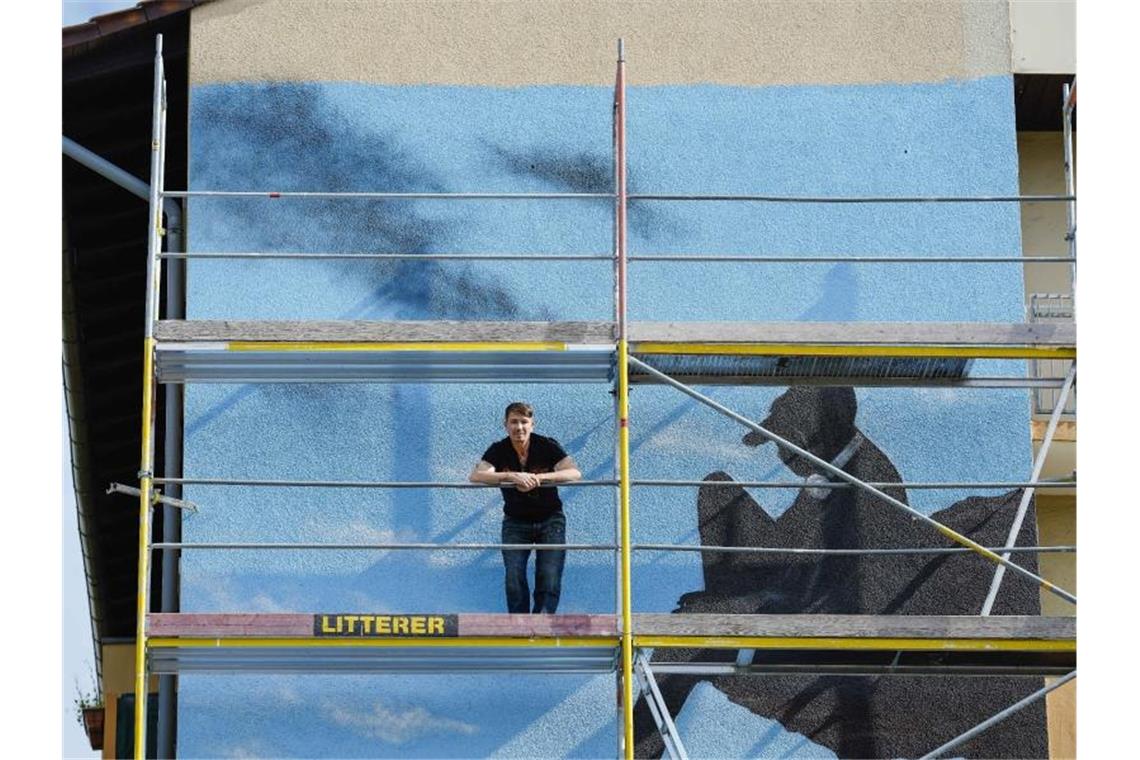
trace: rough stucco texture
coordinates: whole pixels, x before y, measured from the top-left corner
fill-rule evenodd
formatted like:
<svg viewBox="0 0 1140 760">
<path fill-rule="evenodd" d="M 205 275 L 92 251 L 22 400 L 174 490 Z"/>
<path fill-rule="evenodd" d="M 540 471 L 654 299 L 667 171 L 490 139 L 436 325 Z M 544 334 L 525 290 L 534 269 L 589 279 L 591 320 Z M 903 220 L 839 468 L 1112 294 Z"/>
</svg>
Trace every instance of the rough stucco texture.
<svg viewBox="0 0 1140 760">
<path fill-rule="evenodd" d="M 779 84 L 938 81 L 1010 73 L 1008 6 L 1000 0 L 764 0 L 623 0 L 499 0 L 495 2 L 392 0 L 220 0 L 192 11 L 191 82 L 327 80 L 398 84 L 474 84 L 502 86 L 540 84 L 595 84 L 612 81 L 616 40 L 624 37 L 630 55 L 632 84 Z"/>
<path fill-rule="evenodd" d="M 347 83 L 197 85 L 191 92 L 190 181 L 194 189 L 497 191 L 605 191 L 612 177 L 608 87 L 393 87 Z M 708 85 L 632 87 L 629 96 L 631 182 L 635 191 L 860 194 L 1016 194 L 1017 176 L 1010 77 L 1000 76 L 935 84 L 750 87 Z M 185 677 L 179 688 L 179 751 L 182 756 L 602 756 L 615 752 L 613 677 L 489 675 L 450 677 Z M 489 441 L 502 436 L 499 420 L 505 402 L 526 397 L 538 408 L 538 430 L 561 440 L 590 479 L 612 475 L 612 399 L 605 386 L 191 385 L 186 393 L 186 476 L 321 479 L 462 480 Z M 612 314 L 612 270 L 607 264 L 372 262 L 198 262 L 189 267 L 189 318 L 601 319 Z M 631 309 L 634 319 L 1018 321 L 1022 307 L 1018 266 L 658 265 L 631 267 Z M 376 202 L 259 199 L 255 201 L 194 200 L 189 211 L 189 246 L 196 251 L 609 252 L 612 214 L 606 202 Z M 307 552 L 185 552 L 182 601 L 184 611 L 502 611 L 502 562 L 494 552 Z M 638 203 L 630 212 L 633 252 L 1019 254 L 1019 219 L 1015 205 L 850 206 Z M 499 500 L 487 492 L 192 488 L 185 495 L 204 507 L 184 523 L 186 541 L 497 541 Z M 1025 391 L 858 390 L 855 422 L 905 480 L 1004 480 L 1029 475 L 1028 404 Z M 739 479 L 794 479 L 773 449 L 743 445 L 741 429 L 666 388 L 637 387 L 632 398 L 633 471 L 637 477 L 700 479 L 717 470 Z M 829 749 L 733 703 L 707 684 L 691 693 L 681 722 L 695 726 L 699 756 L 830 753 Z M 698 543 L 697 489 L 636 489 L 633 508 L 635 542 Z M 704 584 L 699 554 L 635 556 L 633 585 L 636 610 L 668 612 Z M 601 553 L 577 553 L 568 559 L 560 612 L 609 612 L 614 606 L 613 561 Z M 570 542 L 612 541 L 612 496 L 596 488 L 565 491 Z M 762 420 L 784 388 L 715 388 L 717 399 Z M 974 494 L 922 491 L 907 494 L 912 504 L 930 514 Z M 797 491 L 752 491 L 754 502 L 774 518 L 790 510 Z M 1009 741 L 1010 755 L 1037 746 Z"/>
</svg>

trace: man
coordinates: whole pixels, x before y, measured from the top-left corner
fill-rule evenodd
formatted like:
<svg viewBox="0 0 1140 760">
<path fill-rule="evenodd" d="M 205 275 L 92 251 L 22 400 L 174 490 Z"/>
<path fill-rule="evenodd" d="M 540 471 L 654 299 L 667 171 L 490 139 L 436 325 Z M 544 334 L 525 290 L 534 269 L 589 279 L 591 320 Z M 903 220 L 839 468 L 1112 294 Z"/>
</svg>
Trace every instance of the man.
<svg viewBox="0 0 1140 760">
<path fill-rule="evenodd" d="M 468 478 L 472 482 L 508 486 L 501 489 L 505 501 L 501 540 L 502 544 L 565 544 L 565 518 L 557 488 L 548 484 L 579 480 L 582 476 L 574 461 L 555 439 L 534 433 L 534 410 L 527 402 L 513 402 L 506 407 L 504 421 L 507 437 L 490 445 Z M 527 568 L 531 549 L 502 550 L 505 567 L 505 583 L 508 611 L 512 613 L 554 613 L 558 605 L 565 554 L 563 549 L 536 551 L 533 609 L 530 608 Z"/>
</svg>

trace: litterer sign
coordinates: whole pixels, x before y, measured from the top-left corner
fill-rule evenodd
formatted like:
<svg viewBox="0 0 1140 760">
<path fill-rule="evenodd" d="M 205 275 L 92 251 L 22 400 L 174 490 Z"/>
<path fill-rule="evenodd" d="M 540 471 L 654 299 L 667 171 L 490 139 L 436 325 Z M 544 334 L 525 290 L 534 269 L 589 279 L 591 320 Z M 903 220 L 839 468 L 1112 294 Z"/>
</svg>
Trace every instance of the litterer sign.
<svg viewBox="0 0 1140 760">
<path fill-rule="evenodd" d="M 313 622 L 314 635 L 318 637 L 454 637 L 458 635 L 458 615 L 412 614 L 315 614 Z"/>
</svg>

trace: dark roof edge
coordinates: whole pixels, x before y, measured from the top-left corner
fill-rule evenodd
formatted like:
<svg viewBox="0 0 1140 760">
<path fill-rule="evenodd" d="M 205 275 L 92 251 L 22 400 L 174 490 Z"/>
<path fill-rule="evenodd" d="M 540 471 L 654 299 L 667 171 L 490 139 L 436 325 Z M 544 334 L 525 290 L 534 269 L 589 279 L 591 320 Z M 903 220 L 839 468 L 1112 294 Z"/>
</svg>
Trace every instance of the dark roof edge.
<svg viewBox="0 0 1140 760">
<path fill-rule="evenodd" d="M 213 0 L 145 0 L 133 7 L 122 10 L 93 17 L 86 22 L 63 27 L 62 32 L 62 47 L 65 53 L 77 54 L 83 52 L 82 46 L 105 39 L 123 31 L 141 28 L 154 21 L 173 15 L 183 13 Z"/>
</svg>

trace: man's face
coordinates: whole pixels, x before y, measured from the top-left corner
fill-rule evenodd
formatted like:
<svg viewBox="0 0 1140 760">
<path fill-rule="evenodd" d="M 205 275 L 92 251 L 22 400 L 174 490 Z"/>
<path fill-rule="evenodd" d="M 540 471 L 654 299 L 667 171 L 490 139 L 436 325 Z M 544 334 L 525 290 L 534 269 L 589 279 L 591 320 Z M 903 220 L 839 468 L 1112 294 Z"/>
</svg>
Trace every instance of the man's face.
<svg viewBox="0 0 1140 760">
<path fill-rule="evenodd" d="M 534 427 L 534 423 L 533 418 L 528 417 L 520 413 L 512 412 L 507 418 L 505 422 L 505 428 L 510 439 L 514 444 L 524 445 L 528 442 Z"/>
</svg>

